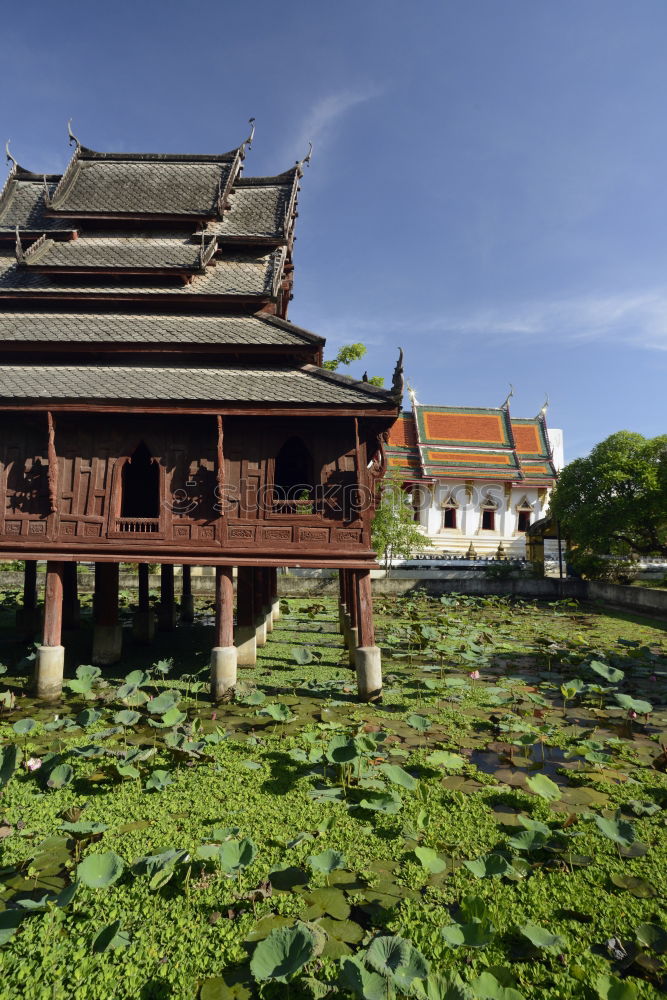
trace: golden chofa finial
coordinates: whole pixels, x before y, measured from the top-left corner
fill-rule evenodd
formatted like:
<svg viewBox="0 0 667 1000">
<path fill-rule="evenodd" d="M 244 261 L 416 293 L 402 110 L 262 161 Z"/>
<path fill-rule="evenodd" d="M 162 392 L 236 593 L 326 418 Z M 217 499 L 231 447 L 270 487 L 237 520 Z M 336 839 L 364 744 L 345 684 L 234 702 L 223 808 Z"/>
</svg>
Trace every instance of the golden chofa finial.
<svg viewBox="0 0 667 1000">
<path fill-rule="evenodd" d="M 550 402 L 548 393 L 546 394 L 545 401 L 538 414 L 538 418 L 546 419 L 546 415 Z"/>
</svg>

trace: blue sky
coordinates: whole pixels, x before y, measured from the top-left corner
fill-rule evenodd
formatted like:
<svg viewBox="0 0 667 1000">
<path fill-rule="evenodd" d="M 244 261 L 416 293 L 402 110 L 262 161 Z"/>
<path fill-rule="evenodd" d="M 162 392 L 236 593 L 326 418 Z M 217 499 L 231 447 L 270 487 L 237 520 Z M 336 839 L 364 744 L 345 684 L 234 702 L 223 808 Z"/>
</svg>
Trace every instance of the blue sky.
<svg viewBox="0 0 667 1000">
<path fill-rule="evenodd" d="M 407 373 L 421 403 L 494 407 L 514 383 L 513 414 L 535 414 L 549 392 L 551 425 L 563 427 L 568 460 L 623 427 L 650 436 L 667 431 L 667 107 L 667 4 L 662 0 L 380 0 L 213 2 L 118 0 L 111 4 L 35 1 L 6 9 L 3 19 L 4 96 L 0 121 L 19 163 L 36 171 L 61 171 L 71 155 L 65 140 L 68 117 L 83 144 L 106 150 L 213 152 L 235 147 L 246 135 L 248 116 L 257 117 L 257 138 L 246 162 L 246 174 L 276 173 L 290 166 L 314 142 L 313 164 L 304 177 L 297 232 L 295 296 L 289 319 L 328 337 L 331 354 L 342 344 L 362 339 L 369 357 L 350 372 L 390 375 L 399 344 L 405 349 Z"/>
</svg>

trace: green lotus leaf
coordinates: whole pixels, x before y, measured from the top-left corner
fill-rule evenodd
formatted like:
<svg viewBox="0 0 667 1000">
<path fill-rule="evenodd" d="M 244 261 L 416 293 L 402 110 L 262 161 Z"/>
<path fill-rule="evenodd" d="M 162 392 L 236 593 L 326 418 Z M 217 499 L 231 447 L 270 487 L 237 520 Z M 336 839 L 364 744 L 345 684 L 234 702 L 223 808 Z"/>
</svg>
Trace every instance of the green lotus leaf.
<svg viewBox="0 0 667 1000">
<path fill-rule="evenodd" d="M 624 847 L 629 847 L 636 842 L 635 830 L 630 822 L 620 819 L 609 819 L 596 815 L 594 818 L 597 826 L 604 836 L 616 843 Z"/>
<path fill-rule="evenodd" d="M 118 881 L 124 870 L 124 862 L 115 852 L 110 851 L 102 854 L 90 854 L 77 866 L 77 880 L 90 888 L 99 889 L 106 888 Z"/>
<path fill-rule="evenodd" d="M 495 853 L 491 853 L 472 861 L 464 861 L 464 865 L 475 877 L 479 878 L 500 877 L 515 874 L 515 870 L 512 866 L 505 858 Z"/>
<path fill-rule="evenodd" d="M 179 691 L 168 691 L 162 693 L 158 696 L 149 700 L 146 706 L 150 713 L 156 715 L 164 715 L 171 709 L 178 705 L 181 696 Z"/>
<path fill-rule="evenodd" d="M 465 760 L 461 755 L 445 750 L 438 750 L 431 753 L 426 759 L 426 763 L 432 766 L 441 766 L 448 770 L 457 771 L 465 764 Z"/>
<path fill-rule="evenodd" d="M 644 700 L 634 698 L 626 694 L 614 693 L 614 697 L 618 704 L 627 711 L 633 711 L 640 715 L 645 715 L 650 714 L 653 710 L 652 704 Z"/>
<path fill-rule="evenodd" d="M 483 972 L 472 984 L 474 995 L 479 1000 L 524 1000 L 524 995 L 514 988 L 507 986 L 503 986 L 493 974 L 489 972 Z"/>
<path fill-rule="evenodd" d="M 76 837 L 83 837 L 95 835 L 102 833 L 108 829 L 108 825 L 97 822 L 89 822 L 80 821 L 76 822 L 65 822 L 61 823 L 60 828 L 64 831 L 71 834 Z"/>
<path fill-rule="evenodd" d="M 623 671 L 612 667 L 605 663 L 598 661 L 591 661 L 588 665 L 590 669 L 607 681 L 612 684 L 616 684 L 623 680 L 625 675 Z"/>
<path fill-rule="evenodd" d="M 447 863 L 440 857 L 436 851 L 428 847 L 416 847 L 413 852 L 423 867 L 432 874 L 437 874 L 443 871 L 447 868 Z"/>
<path fill-rule="evenodd" d="M 566 945 L 565 941 L 561 936 L 552 934 L 546 929 L 529 922 L 520 928 L 520 933 L 530 941 L 533 946 L 537 948 L 555 952 L 564 952 Z"/>
<path fill-rule="evenodd" d="M 432 722 L 428 717 L 418 714 L 410 714 L 406 720 L 407 724 L 419 732 L 425 732 L 432 727 Z"/>
<path fill-rule="evenodd" d="M 13 731 L 19 735 L 26 735 L 32 731 L 37 725 L 36 721 L 31 718 L 23 718 L 12 724 Z"/>
<path fill-rule="evenodd" d="M 279 703 L 271 703 L 263 707 L 259 714 L 262 715 L 267 715 L 278 722 L 285 722 L 294 718 L 294 716 L 286 705 Z"/>
<path fill-rule="evenodd" d="M 141 717 L 139 712 L 128 709 L 117 712 L 113 717 L 114 723 L 127 727 L 133 726 L 138 722 Z"/>
<path fill-rule="evenodd" d="M 641 923 L 636 930 L 636 939 L 639 944 L 652 950 L 660 954 L 664 954 L 667 950 L 667 931 L 657 924 L 653 923 Z"/>
<path fill-rule="evenodd" d="M 162 791 L 171 784 L 174 782 L 171 774 L 169 771 L 162 769 L 156 769 L 150 775 L 145 784 L 145 788 L 148 790 Z"/>
<path fill-rule="evenodd" d="M 10 744 L 0 748 L 0 790 L 6 785 L 14 773 L 18 764 L 22 757 L 22 753 L 15 744 Z"/>
<path fill-rule="evenodd" d="M 345 855 L 338 851 L 331 849 L 327 849 L 317 855 L 309 856 L 309 863 L 312 869 L 318 871 L 328 874 L 337 869 L 345 868 Z"/>
<path fill-rule="evenodd" d="M 286 983 L 311 960 L 315 952 L 315 938 L 311 931 L 301 923 L 291 927 L 280 927 L 275 929 L 263 940 L 258 943 L 253 954 L 250 965 L 251 972 L 256 981 L 263 982 L 268 980 Z"/>
<path fill-rule="evenodd" d="M 91 709 L 85 709 L 76 716 L 75 719 L 76 723 L 83 728 L 86 728 L 98 721 L 102 716 L 102 712 Z"/>
<path fill-rule="evenodd" d="M 219 847 L 219 858 L 220 864 L 223 870 L 230 873 L 235 873 L 249 866 L 253 861 L 257 852 L 257 847 L 248 837 L 241 840 L 227 840 Z"/>
<path fill-rule="evenodd" d="M 13 935 L 23 919 L 25 915 L 23 911 L 17 910 L 5 910 L 0 912 L 0 947 L 8 942 Z"/>
<path fill-rule="evenodd" d="M 402 787 L 408 790 L 415 790 L 418 786 L 418 781 L 404 769 L 398 765 L 382 764 L 379 769 L 389 781 Z"/>
<path fill-rule="evenodd" d="M 130 672 L 125 678 L 125 683 L 131 685 L 138 687 L 141 687 L 149 682 L 150 678 L 149 674 L 141 669 L 137 669 Z"/>
<path fill-rule="evenodd" d="M 392 815 L 399 812 L 403 805 L 402 800 L 398 794 L 392 791 L 382 792 L 369 792 L 359 803 L 360 808 L 372 811 L 380 812 L 388 815 Z"/>
<path fill-rule="evenodd" d="M 113 950 L 126 947 L 130 944 L 131 939 L 129 933 L 120 929 L 121 924 L 121 920 L 117 920 L 112 923 L 102 928 L 98 933 L 93 940 L 92 947 L 93 953 L 100 954 L 112 949 Z"/>
<path fill-rule="evenodd" d="M 360 958 L 355 956 L 343 959 L 339 979 L 339 985 L 344 989 L 352 993 L 355 997 L 359 997 L 365 1000 L 386 1000 L 387 994 L 387 987 L 386 980 L 380 975 L 367 969 Z"/>
<path fill-rule="evenodd" d="M 633 985 L 612 975 L 598 975 L 595 986 L 599 1000 L 636 1000 L 637 995 Z"/>
<path fill-rule="evenodd" d="M 532 792 L 549 802 L 558 800 L 561 796 L 561 790 L 557 784 L 544 774 L 536 774 L 527 778 L 527 785 Z"/>
<path fill-rule="evenodd" d="M 62 763 L 51 770 L 48 774 L 46 785 L 52 789 L 59 789 L 67 785 L 73 780 L 74 774 L 73 768 L 68 764 Z"/>
</svg>

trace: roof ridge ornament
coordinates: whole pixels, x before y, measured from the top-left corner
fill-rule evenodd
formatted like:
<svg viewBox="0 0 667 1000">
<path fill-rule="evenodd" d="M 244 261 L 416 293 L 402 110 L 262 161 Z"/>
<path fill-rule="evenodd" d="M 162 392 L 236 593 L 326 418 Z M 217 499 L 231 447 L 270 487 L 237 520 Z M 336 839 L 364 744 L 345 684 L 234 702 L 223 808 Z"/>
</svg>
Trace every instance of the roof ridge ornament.
<svg viewBox="0 0 667 1000">
<path fill-rule="evenodd" d="M 305 157 L 300 160 L 296 161 L 296 166 L 300 177 L 303 173 L 303 168 L 310 165 L 312 158 L 313 145 L 312 141 L 308 141 L 309 148 L 307 153 Z"/>
<path fill-rule="evenodd" d="M 250 124 L 251 128 L 248 138 L 242 143 L 241 148 L 244 153 L 246 148 L 251 149 L 255 133 L 255 124 L 256 120 L 254 116 L 248 119 L 248 123 Z"/>
<path fill-rule="evenodd" d="M 416 392 L 413 386 L 408 383 L 407 388 L 408 395 L 410 399 L 412 407 L 415 408 L 420 405 L 418 402 Z"/>
<path fill-rule="evenodd" d="M 12 163 L 13 165 L 12 169 L 14 172 L 18 170 L 19 165 L 17 161 L 13 155 L 10 151 L 10 144 L 11 140 L 7 139 L 5 147 L 6 159 L 8 163 Z"/>
<path fill-rule="evenodd" d="M 81 148 L 81 144 L 77 137 L 74 134 L 72 130 L 72 119 L 70 118 L 67 124 L 68 135 L 68 139 L 69 145 L 76 144 L 77 150 Z"/>
<path fill-rule="evenodd" d="M 537 415 L 537 419 L 546 419 L 546 414 L 550 404 L 549 396 L 547 392 L 544 403 Z"/>
<path fill-rule="evenodd" d="M 509 409 L 509 403 L 514 394 L 514 387 L 512 383 L 510 383 L 510 390 L 503 403 L 501 404 L 500 409 Z"/>
<path fill-rule="evenodd" d="M 399 347 L 399 354 L 392 378 L 392 382 L 391 395 L 400 407 L 402 402 L 404 387 L 403 349 Z"/>
</svg>

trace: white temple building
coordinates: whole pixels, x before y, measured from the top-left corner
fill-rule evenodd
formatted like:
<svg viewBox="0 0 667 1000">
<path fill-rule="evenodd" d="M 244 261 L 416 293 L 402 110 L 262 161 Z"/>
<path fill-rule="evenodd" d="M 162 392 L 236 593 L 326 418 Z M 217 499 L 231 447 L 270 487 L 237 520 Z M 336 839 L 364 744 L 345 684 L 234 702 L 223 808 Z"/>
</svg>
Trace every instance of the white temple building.
<svg viewBox="0 0 667 1000">
<path fill-rule="evenodd" d="M 503 556 L 521 558 L 526 557 L 526 528 L 545 515 L 551 490 L 564 463 L 562 430 L 546 428 L 546 405 L 535 418 L 516 418 L 510 414 L 509 398 L 497 409 L 427 406 L 419 404 L 411 391 L 412 411 L 403 412 L 391 430 L 387 447 L 388 474 L 401 478 L 405 490 L 411 494 L 416 519 L 432 544 L 429 553 L 476 557 Z"/>
</svg>

